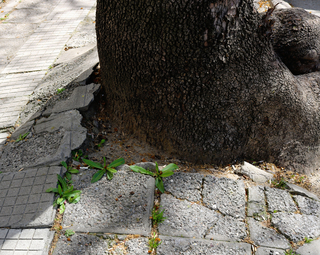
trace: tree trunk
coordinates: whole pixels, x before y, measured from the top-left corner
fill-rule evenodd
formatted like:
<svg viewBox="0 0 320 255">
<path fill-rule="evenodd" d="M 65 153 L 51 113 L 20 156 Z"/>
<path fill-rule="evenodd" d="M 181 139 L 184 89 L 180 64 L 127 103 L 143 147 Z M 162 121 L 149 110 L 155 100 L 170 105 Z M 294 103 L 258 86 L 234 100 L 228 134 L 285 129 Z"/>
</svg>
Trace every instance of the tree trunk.
<svg viewBox="0 0 320 255">
<path fill-rule="evenodd" d="M 312 73 L 313 80 L 308 79 L 308 75 L 294 76 L 274 52 L 270 37 L 272 23 L 267 16 L 263 18 L 255 11 L 251 0 L 138 0 L 134 1 L 122 0 L 97 0 L 97 31 L 98 49 L 102 74 L 102 83 L 106 91 L 108 113 L 118 124 L 136 134 L 150 143 L 192 161 L 220 164 L 224 164 L 243 159 L 266 160 L 304 172 L 315 171 L 319 166 L 319 140 L 320 134 L 318 77 Z"/>
</svg>

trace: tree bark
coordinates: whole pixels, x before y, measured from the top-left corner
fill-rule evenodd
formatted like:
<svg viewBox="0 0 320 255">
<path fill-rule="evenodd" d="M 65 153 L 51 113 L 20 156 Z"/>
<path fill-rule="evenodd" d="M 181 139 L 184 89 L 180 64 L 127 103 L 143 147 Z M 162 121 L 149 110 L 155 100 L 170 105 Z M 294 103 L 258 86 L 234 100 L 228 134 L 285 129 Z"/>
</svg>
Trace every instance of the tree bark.
<svg viewBox="0 0 320 255">
<path fill-rule="evenodd" d="M 319 168 L 319 140 L 320 132 L 318 75 L 312 74 L 312 82 L 308 75 L 294 76 L 275 53 L 270 39 L 272 22 L 266 17 L 262 18 L 254 9 L 251 0 L 138 0 L 134 1 L 122 0 L 97 0 L 97 32 L 98 50 L 102 75 L 102 83 L 106 91 L 108 113 L 118 124 L 154 145 L 192 161 L 220 164 L 225 164 L 244 159 L 265 160 L 289 167 L 301 172 L 310 172 Z"/>
</svg>

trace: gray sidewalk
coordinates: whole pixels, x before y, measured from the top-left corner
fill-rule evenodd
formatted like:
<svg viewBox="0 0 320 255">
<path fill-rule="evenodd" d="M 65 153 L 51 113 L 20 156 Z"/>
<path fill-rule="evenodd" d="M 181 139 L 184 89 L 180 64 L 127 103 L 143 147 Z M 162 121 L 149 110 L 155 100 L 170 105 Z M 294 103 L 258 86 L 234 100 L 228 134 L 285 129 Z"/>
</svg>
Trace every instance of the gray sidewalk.
<svg viewBox="0 0 320 255">
<path fill-rule="evenodd" d="M 100 89 L 100 84 L 85 84 L 87 79 L 98 62 L 94 33 L 95 2 L 87 0 L 54 0 L 50 1 L 36 0 L 10 0 L 0 15 L 0 70 L 0 86 L 2 90 L 0 97 L 0 125 L 4 131 L 18 123 L 23 123 L 11 136 L 11 141 L 0 147 L 0 255 L 47 255 L 55 232 L 49 229 L 54 223 L 57 210 L 52 205 L 55 198 L 53 193 L 45 193 L 46 189 L 57 186 L 57 174 L 64 175 L 65 170 L 59 163 L 70 159 L 72 151 L 80 148 L 87 139 L 87 129 L 82 126 L 82 119 L 91 114 L 89 107 Z M 273 254 L 286 255 L 286 250 L 293 248 L 292 244 L 300 244 L 296 254 L 320 255 L 320 201 L 317 196 L 295 185 L 287 184 L 285 189 L 271 188 L 270 184 L 273 174 L 245 163 L 234 168 L 233 179 L 207 174 L 178 172 L 164 180 L 165 193 L 157 196 L 154 177 L 131 172 L 128 165 L 121 166 L 110 182 L 105 176 L 99 181 L 92 184 L 91 179 L 96 170 L 90 169 L 80 169 L 80 173 L 73 176 L 74 188 L 82 191 L 80 202 L 73 204 L 67 204 L 62 223 L 63 231 L 70 229 L 77 232 L 68 239 L 64 234 L 60 236 L 53 254 L 129 254 L 134 255 L 149 254 L 149 244 L 153 231 L 152 211 L 155 204 L 161 205 L 160 210 L 164 210 L 165 220 L 157 225 L 157 236 L 162 240 L 158 242 L 156 254 L 211 254 L 228 255 L 233 254 L 268 255 Z M 148 162 L 139 164 L 154 172 L 156 164 Z M 5 141 L 8 133 L 2 131 L 0 138 Z M 63 93 L 57 94 L 57 88 L 66 88 Z M 26 138 L 18 139 L 26 133 Z"/>
</svg>

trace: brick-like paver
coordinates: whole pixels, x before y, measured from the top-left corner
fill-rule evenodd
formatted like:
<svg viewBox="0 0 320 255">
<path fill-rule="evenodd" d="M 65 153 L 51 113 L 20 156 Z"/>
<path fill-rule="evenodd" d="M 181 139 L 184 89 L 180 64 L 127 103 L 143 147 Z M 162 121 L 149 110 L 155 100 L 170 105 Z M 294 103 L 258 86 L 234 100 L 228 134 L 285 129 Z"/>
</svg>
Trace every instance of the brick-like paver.
<svg viewBox="0 0 320 255">
<path fill-rule="evenodd" d="M 6 229 L 2 228 L 0 231 L 0 255 L 4 255 L 9 254 L 16 255 L 20 254 L 27 255 L 39 255 L 48 254 L 49 247 L 53 238 L 54 232 L 52 232 L 48 229 Z"/>
<path fill-rule="evenodd" d="M 61 174 L 61 167 L 41 167 L 41 168 L 13 173 L 0 174 L 0 227 L 17 227 L 40 226 L 44 227 L 52 225 L 55 212 L 53 205 L 54 193 L 46 193 L 45 190 L 51 187 L 56 187 L 57 181 L 57 174 Z"/>
</svg>

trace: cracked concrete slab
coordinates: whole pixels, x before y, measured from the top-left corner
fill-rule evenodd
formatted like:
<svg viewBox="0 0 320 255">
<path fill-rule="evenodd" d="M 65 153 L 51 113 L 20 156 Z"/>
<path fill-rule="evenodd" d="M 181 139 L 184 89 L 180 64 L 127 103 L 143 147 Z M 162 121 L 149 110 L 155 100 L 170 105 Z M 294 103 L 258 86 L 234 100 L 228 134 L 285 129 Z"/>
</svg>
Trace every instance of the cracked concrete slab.
<svg viewBox="0 0 320 255">
<path fill-rule="evenodd" d="M 250 235 L 251 240 L 255 243 L 256 246 L 261 246 L 275 248 L 282 249 L 286 249 L 291 248 L 291 246 L 288 240 L 282 235 L 278 233 L 274 230 L 270 228 L 265 227 L 259 222 L 251 218 L 248 218 L 248 220 Z"/>
<path fill-rule="evenodd" d="M 271 188 L 267 187 L 265 192 L 268 205 L 268 212 L 293 212 L 297 211 L 297 207 L 289 193 L 285 190 L 278 189 L 274 188 Z"/>
<path fill-rule="evenodd" d="M 61 174 L 61 167 L 44 167 L 42 168 L 34 169 L 13 173 L 2 173 L 0 176 L 0 227 L 12 227 L 16 228 L 27 227 L 48 227 L 52 225 L 54 220 L 54 216 L 56 211 L 53 207 L 54 193 L 46 193 L 45 190 L 52 187 L 56 187 L 57 181 L 57 174 Z"/>
<path fill-rule="evenodd" d="M 204 180 L 203 197 L 203 202 L 211 209 L 220 211 L 222 214 L 227 215 L 244 220 L 245 218 L 245 203 L 246 205 L 245 196 L 245 190 L 243 181 L 235 181 L 230 179 L 224 178 L 217 178 L 213 176 L 206 176 Z"/>
<path fill-rule="evenodd" d="M 302 246 L 297 249 L 297 254 L 304 255 L 318 255 L 320 250 L 320 239 L 316 240 L 314 240 L 309 243 L 306 243 Z"/>
<path fill-rule="evenodd" d="M 52 241 L 54 236 L 54 232 L 47 228 L 41 229 L 0 229 L 0 254 L 9 255 L 17 254 L 18 255 L 47 255 Z"/>
<path fill-rule="evenodd" d="M 238 173 L 240 173 L 246 176 L 247 176 L 255 182 L 260 183 L 264 183 L 268 181 L 273 179 L 273 174 L 267 172 L 262 170 L 247 162 L 244 162 L 244 163 L 239 170 L 238 168 L 235 172 Z"/>
<path fill-rule="evenodd" d="M 266 206 L 265 200 L 264 187 L 258 186 L 253 186 L 248 188 L 248 205 L 247 216 L 252 217 L 253 217 L 257 220 L 262 221 L 267 219 Z"/>
<path fill-rule="evenodd" d="M 219 219 L 220 215 L 216 212 L 205 207 L 201 205 L 184 200 L 180 200 L 168 194 L 161 194 L 161 207 L 165 210 L 163 216 L 168 218 L 163 222 L 159 223 L 158 227 L 160 235 L 176 236 L 191 237 L 200 238 L 204 238 L 209 228 L 214 225 L 217 220 Z"/>
<path fill-rule="evenodd" d="M 157 253 L 159 255 L 174 255 L 178 254 L 191 255 L 210 254 L 229 255 L 245 255 L 252 254 L 251 249 L 251 245 L 247 243 L 243 243 L 227 242 L 206 240 L 200 239 L 174 237 L 160 236 L 162 243 L 158 246 Z"/>
<path fill-rule="evenodd" d="M 301 213 L 311 215 L 315 215 L 320 216 L 320 202 L 314 200 L 307 197 L 296 195 L 298 196 L 293 196 L 294 199 L 298 205 L 299 209 Z"/>
<path fill-rule="evenodd" d="M 256 252 L 255 255 L 286 255 L 286 251 L 285 250 L 281 250 L 272 248 L 260 247 L 258 247 Z"/>
<path fill-rule="evenodd" d="M 202 200 L 201 199 L 201 194 L 202 184 L 204 176 L 200 174 L 196 173 L 197 174 L 190 173 L 192 174 L 180 173 L 175 173 L 175 174 L 171 176 L 164 179 L 164 186 L 165 190 L 171 193 L 176 197 L 180 198 L 181 199 L 186 199 L 189 201 L 193 201 L 193 202 Z"/>
<path fill-rule="evenodd" d="M 290 213 L 281 212 L 277 213 L 273 213 L 271 221 L 274 226 L 284 235 L 294 242 L 302 241 L 305 237 L 310 238 L 316 238 L 320 236 L 320 218 L 316 216 L 312 215 L 305 215 Z"/>
<path fill-rule="evenodd" d="M 145 175 L 130 172 L 118 171 L 110 182 L 105 176 L 99 181 L 83 189 L 80 201 L 76 204 L 67 204 L 63 222 L 63 226 L 72 226 L 71 229 L 82 232 L 104 232 L 111 233 L 134 234 L 149 235 L 151 231 L 151 222 L 150 218 L 153 205 L 155 181 L 152 177 Z M 79 182 L 81 184 L 81 177 L 74 184 L 76 189 Z"/>
</svg>

